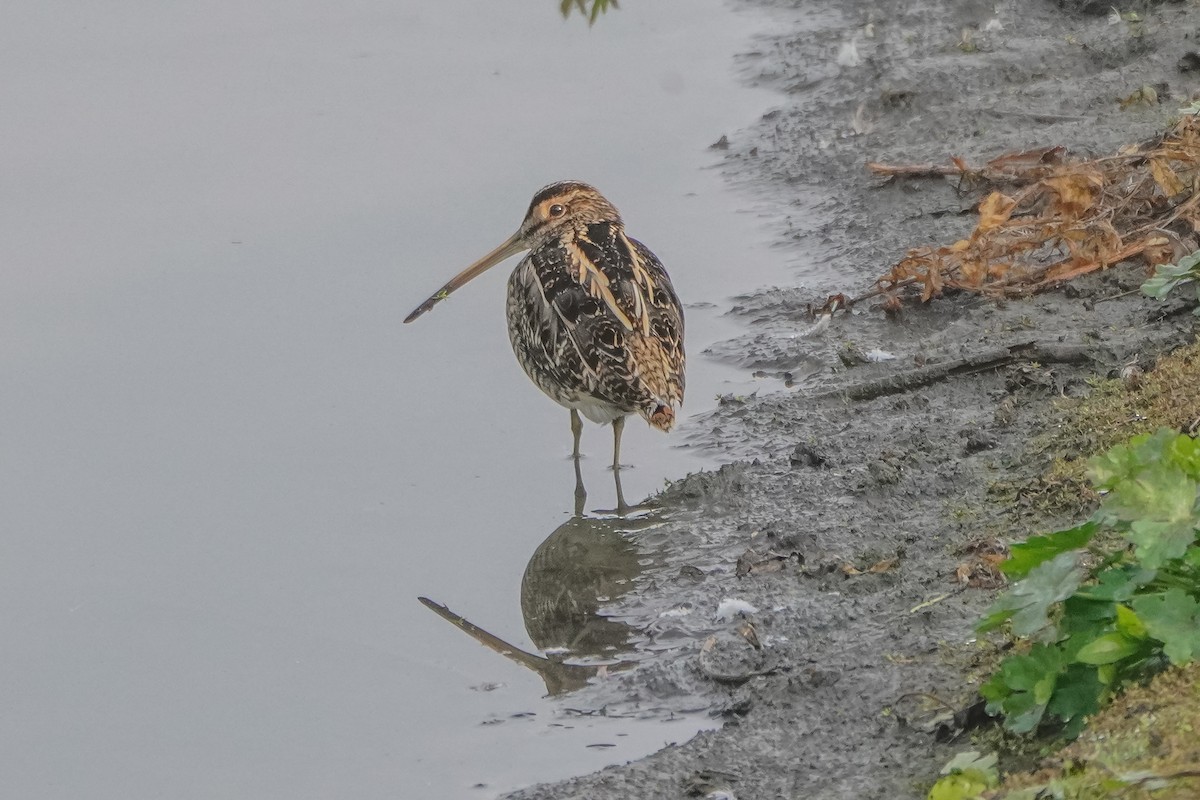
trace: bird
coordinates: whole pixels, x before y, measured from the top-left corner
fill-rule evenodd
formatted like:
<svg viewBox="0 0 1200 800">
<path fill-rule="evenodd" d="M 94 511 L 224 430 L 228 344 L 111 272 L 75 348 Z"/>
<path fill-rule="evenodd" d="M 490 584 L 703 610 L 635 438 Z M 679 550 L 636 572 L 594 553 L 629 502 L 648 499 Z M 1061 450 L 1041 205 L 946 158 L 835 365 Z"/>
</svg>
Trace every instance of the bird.
<svg viewBox="0 0 1200 800">
<path fill-rule="evenodd" d="M 624 222 L 614 205 L 592 186 L 574 179 L 552 183 L 536 192 L 516 233 L 449 281 L 410 313 L 404 322 L 409 324 L 477 276 L 513 256 L 528 251 L 512 272 L 507 283 L 506 317 L 510 341 L 518 362 L 532 382 L 552 400 L 569 410 L 573 444 L 572 456 L 578 464 L 583 418 L 613 427 L 613 470 L 619 472 L 621 440 L 626 416 L 639 414 L 653 427 L 668 433 L 676 423 L 685 388 L 684 318 L 682 306 L 664 266 L 646 246 L 626 234 Z"/>
</svg>

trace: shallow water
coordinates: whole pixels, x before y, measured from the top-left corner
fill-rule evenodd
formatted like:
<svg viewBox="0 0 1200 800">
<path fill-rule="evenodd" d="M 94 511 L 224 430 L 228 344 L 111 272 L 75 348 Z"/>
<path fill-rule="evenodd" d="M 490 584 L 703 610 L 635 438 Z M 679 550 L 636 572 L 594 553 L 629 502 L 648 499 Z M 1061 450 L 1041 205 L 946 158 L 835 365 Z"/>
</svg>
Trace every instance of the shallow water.
<svg viewBox="0 0 1200 800">
<path fill-rule="evenodd" d="M 207 3 L 204 8 L 124 2 L 72 7 L 18 0 L 0 31 L 0 136 L 6 151 L 0 278 L 0 403 L 4 455 L 0 463 L 0 695 L 0 794 L 9 797 L 489 797 L 502 789 L 597 768 L 689 737 L 705 719 L 641 722 L 569 717 L 538 675 L 481 647 L 415 601 L 425 594 L 521 648 L 537 653 L 522 616 L 522 577 L 539 544 L 570 521 L 573 502 L 567 414 L 530 386 L 510 353 L 503 321 L 505 267 L 497 268 L 411 327 L 399 322 L 431 289 L 515 230 L 535 188 L 568 176 L 596 183 L 670 270 L 688 308 L 689 386 L 680 433 L 667 438 L 632 419 L 624 439 L 624 492 L 632 501 L 709 462 L 683 447 L 689 415 L 710 408 L 717 393 L 753 391 L 752 378 L 699 356 L 706 344 L 737 332 L 720 315 L 729 294 L 782 280 L 782 255 L 769 251 L 751 200 L 726 188 L 706 146 L 766 110 L 773 96 L 740 85 L 732 59 L 769 21 L 707 0 L 631 2 L 589 28 L 578 18 L 562 21 L 554 3 Z M 588 425 L 584 437 L 587 509 L 612 507 L 609 431 Z"/>
</svg>

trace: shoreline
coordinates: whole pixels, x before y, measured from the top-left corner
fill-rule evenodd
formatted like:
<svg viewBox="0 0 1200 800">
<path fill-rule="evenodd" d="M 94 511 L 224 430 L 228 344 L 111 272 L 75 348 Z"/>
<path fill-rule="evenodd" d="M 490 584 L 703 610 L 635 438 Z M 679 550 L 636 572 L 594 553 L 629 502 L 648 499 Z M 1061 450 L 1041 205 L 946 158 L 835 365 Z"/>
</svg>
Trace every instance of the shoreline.
<svg viewBox="0 0 1200 800">
<path fill-rule="evenodd" d="M 1030 453 L 1027 443 L 1056 420 L 1058 398 L 1085 396 L 1091 381 L 1133 361 L 1141 365 L 1192 339 L 1195 324 L 1188 313 L 1163 316 L 1163 304 L 1134 292 L 1146 274 L 1139 265 L 1123 265 L 1072 281 L 1070 290 L 1000 304 L 970 295 L 947 296 L 889 317 L 865 307 L 837 317 L 821 337 L 797 338 L 829 291 L 861 291 L 913 246 L 951 243 L 971 230 L 974 198 L 945 180 L 880 181 L 865 170 L 866 162 L 943 163 L 953 154 L 974 163 L 1008 152 L 1053 145 L 1099 155 L 1160 132 L 1200 81 L 1175 65 L 1196 43 L 1186 37 L 1188 6 L 1146 4 L 1137 23 L 1072 13 L 1046 1 L 1031 8 L 935 0 L 918 5 L 851 1 L 839 5 L 840 25 L 783 33 L 740 65 L 753 83 L 784 89 L 780 104 L 750 129 L 729 136 L 724 169 L 732 184 L 770 197 L 779 209 L 808 208 L 820 193 L 812 219 L 780 219 L 780 242 L 825 262 L 841 286 L 812 285 L 754 292 L 730 301 L 747 333 L 710 353 L 771 374 L 806 368 L 804 388 L 725 400 L 702 421 L 708 432 L 694 443 L 739 459 L 731 465 L 676 481 L 660 495 L 665 521 L 650 533 L 659 561 L 638 586 L 636 606 L 613 608 L 634 630 L 689 642 L 666 655 L 573 695 L 571 704 L 598 714 L 618 705 L 630 713 L 684 713 L 703 706 L 725 726 L 628 764 L 504 795 L 512 800 L 652 798 L 729 794 L 743 798 L 920 798 L 948 758 L 969 747 L 952 712 L 971 704 L 986 654 L 972 628 L 996 591 L 958 578 L 1000 530 L 1012 541 L 1029 535 L 988 490 L 996 482 L 1039 473 L 1046 455 Z M 851 388 L 1001 348 L 1031 346 L 1074 346 L 1081 357 L 1058 364 L 1032 358 L 869 399 L 846 400 Z M 1157 105 L 1119 106 L 1142 85 L 1165 85 Z M 895 358 L 846 366 L 846 349 L 881 350 Z M 729 598 L 757 609 L 743 617 L 717 618 L 715 610 Z M 801 3 L 796 16 L 820 7 Z"/>
</svg>

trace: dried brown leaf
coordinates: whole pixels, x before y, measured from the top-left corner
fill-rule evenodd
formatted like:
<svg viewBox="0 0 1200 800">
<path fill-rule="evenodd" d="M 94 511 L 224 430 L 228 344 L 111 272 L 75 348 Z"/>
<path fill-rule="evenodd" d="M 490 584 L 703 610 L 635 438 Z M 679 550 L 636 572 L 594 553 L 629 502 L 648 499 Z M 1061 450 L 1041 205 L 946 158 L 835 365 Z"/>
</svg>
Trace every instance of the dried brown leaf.
<svg viewBox="0 0 1200 800">
<path fill-rule="evenodd" d="M 1168 238 L 1161 236 L 1152 236 L 1145 239 L 1145 247 L 1142 254 L 1149 266 L 1155 266 L 1176 261 L 1179 256 L 1176 248 Z M 1188 253 L 1193 252 L 1195 248 L 1185 251 Z"/>
<path fill-rule="evenodd" d="M 1049 288 L 1083 274 L 1138 256 L 1151 264 L 1176 259 L 1185 241 L 1196 241 L 1200 227 L 1200 117 L 1188 116 L 1156 140 L 1128 145 L 1113 156 L 1092 159 L 1072 158 L 1059 146 L 1001 155 L 976 172 L 956 156 L 949 165 L 932 168 L 932 174 L 959 174 L 994 185 L 1016 186 L 1005 193 L 992 190 L 979 205 L 977 225 L 969 237 L 938 247 L 913 249 L 881 280 L 877 294 L 886 294 L 885 308 L 894 313 L 901 291 L 918 291 L 923 302 L 940 295 L 947 286 L 997 297 L 1022 295 Z M 898 174 L 929 169 L 930 165 L 888 167 Z"/>
<path fill-rule="evenodd" d="M 1155 182 L 1167 198 L 1171 198 L 1183 192 L 1186 187 L 1168 161 L 1164 158 L 1150 158 L 1149 163 L 1149 168 Z"/>
<path fill-rule="evenodd" d="M 975 231 L 970 239 L 973 241 L 986 232 L 1001 225 L 1009 220 L 1016 203 L 1014 199 L 999 192 L 993 192 L 980 203 L 979 210 L 980 218 Z"/>
<path fill-rule="evenodd" d="M 1090 171 L 1072 173 L 1054 176 L 1044 179 L 1041 184 L 1050 190 L 1057 196 L 1051 207 L 1053 213 L 1072 220 L 1081 218 L 1095 206 L 1097 198 L 1104 185 L 1104 179 L 1098 174 Z"/>
<path fill-rule="evenodd" d="M 961 279 L 955 283 L 958 288 L 979 288 L 988 276 L 989 271 L 986 265 L 978 261 L 969 261 L 963 263 L 960 268 Z"/>
</svg>

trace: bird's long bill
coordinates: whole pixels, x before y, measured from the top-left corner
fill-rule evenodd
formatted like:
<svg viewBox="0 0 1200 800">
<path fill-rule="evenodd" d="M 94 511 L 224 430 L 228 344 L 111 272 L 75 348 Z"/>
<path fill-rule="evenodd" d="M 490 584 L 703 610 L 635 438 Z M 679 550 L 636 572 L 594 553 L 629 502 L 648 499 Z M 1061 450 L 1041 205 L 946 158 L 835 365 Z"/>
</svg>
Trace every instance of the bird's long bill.
<svg viewBox="0 0 1200 800">
<path fill-rule="evenodd" d="M 490 268 L 510 257 L 527 249 L 522 243 L 520 230 L 498 247 L 455 276 L 440 289 L 421 304 L 406 317 L 404 322 L 409 323 L 433 308 L 436 304 L 445 299 L 453 292 Z"/>
</svg>

